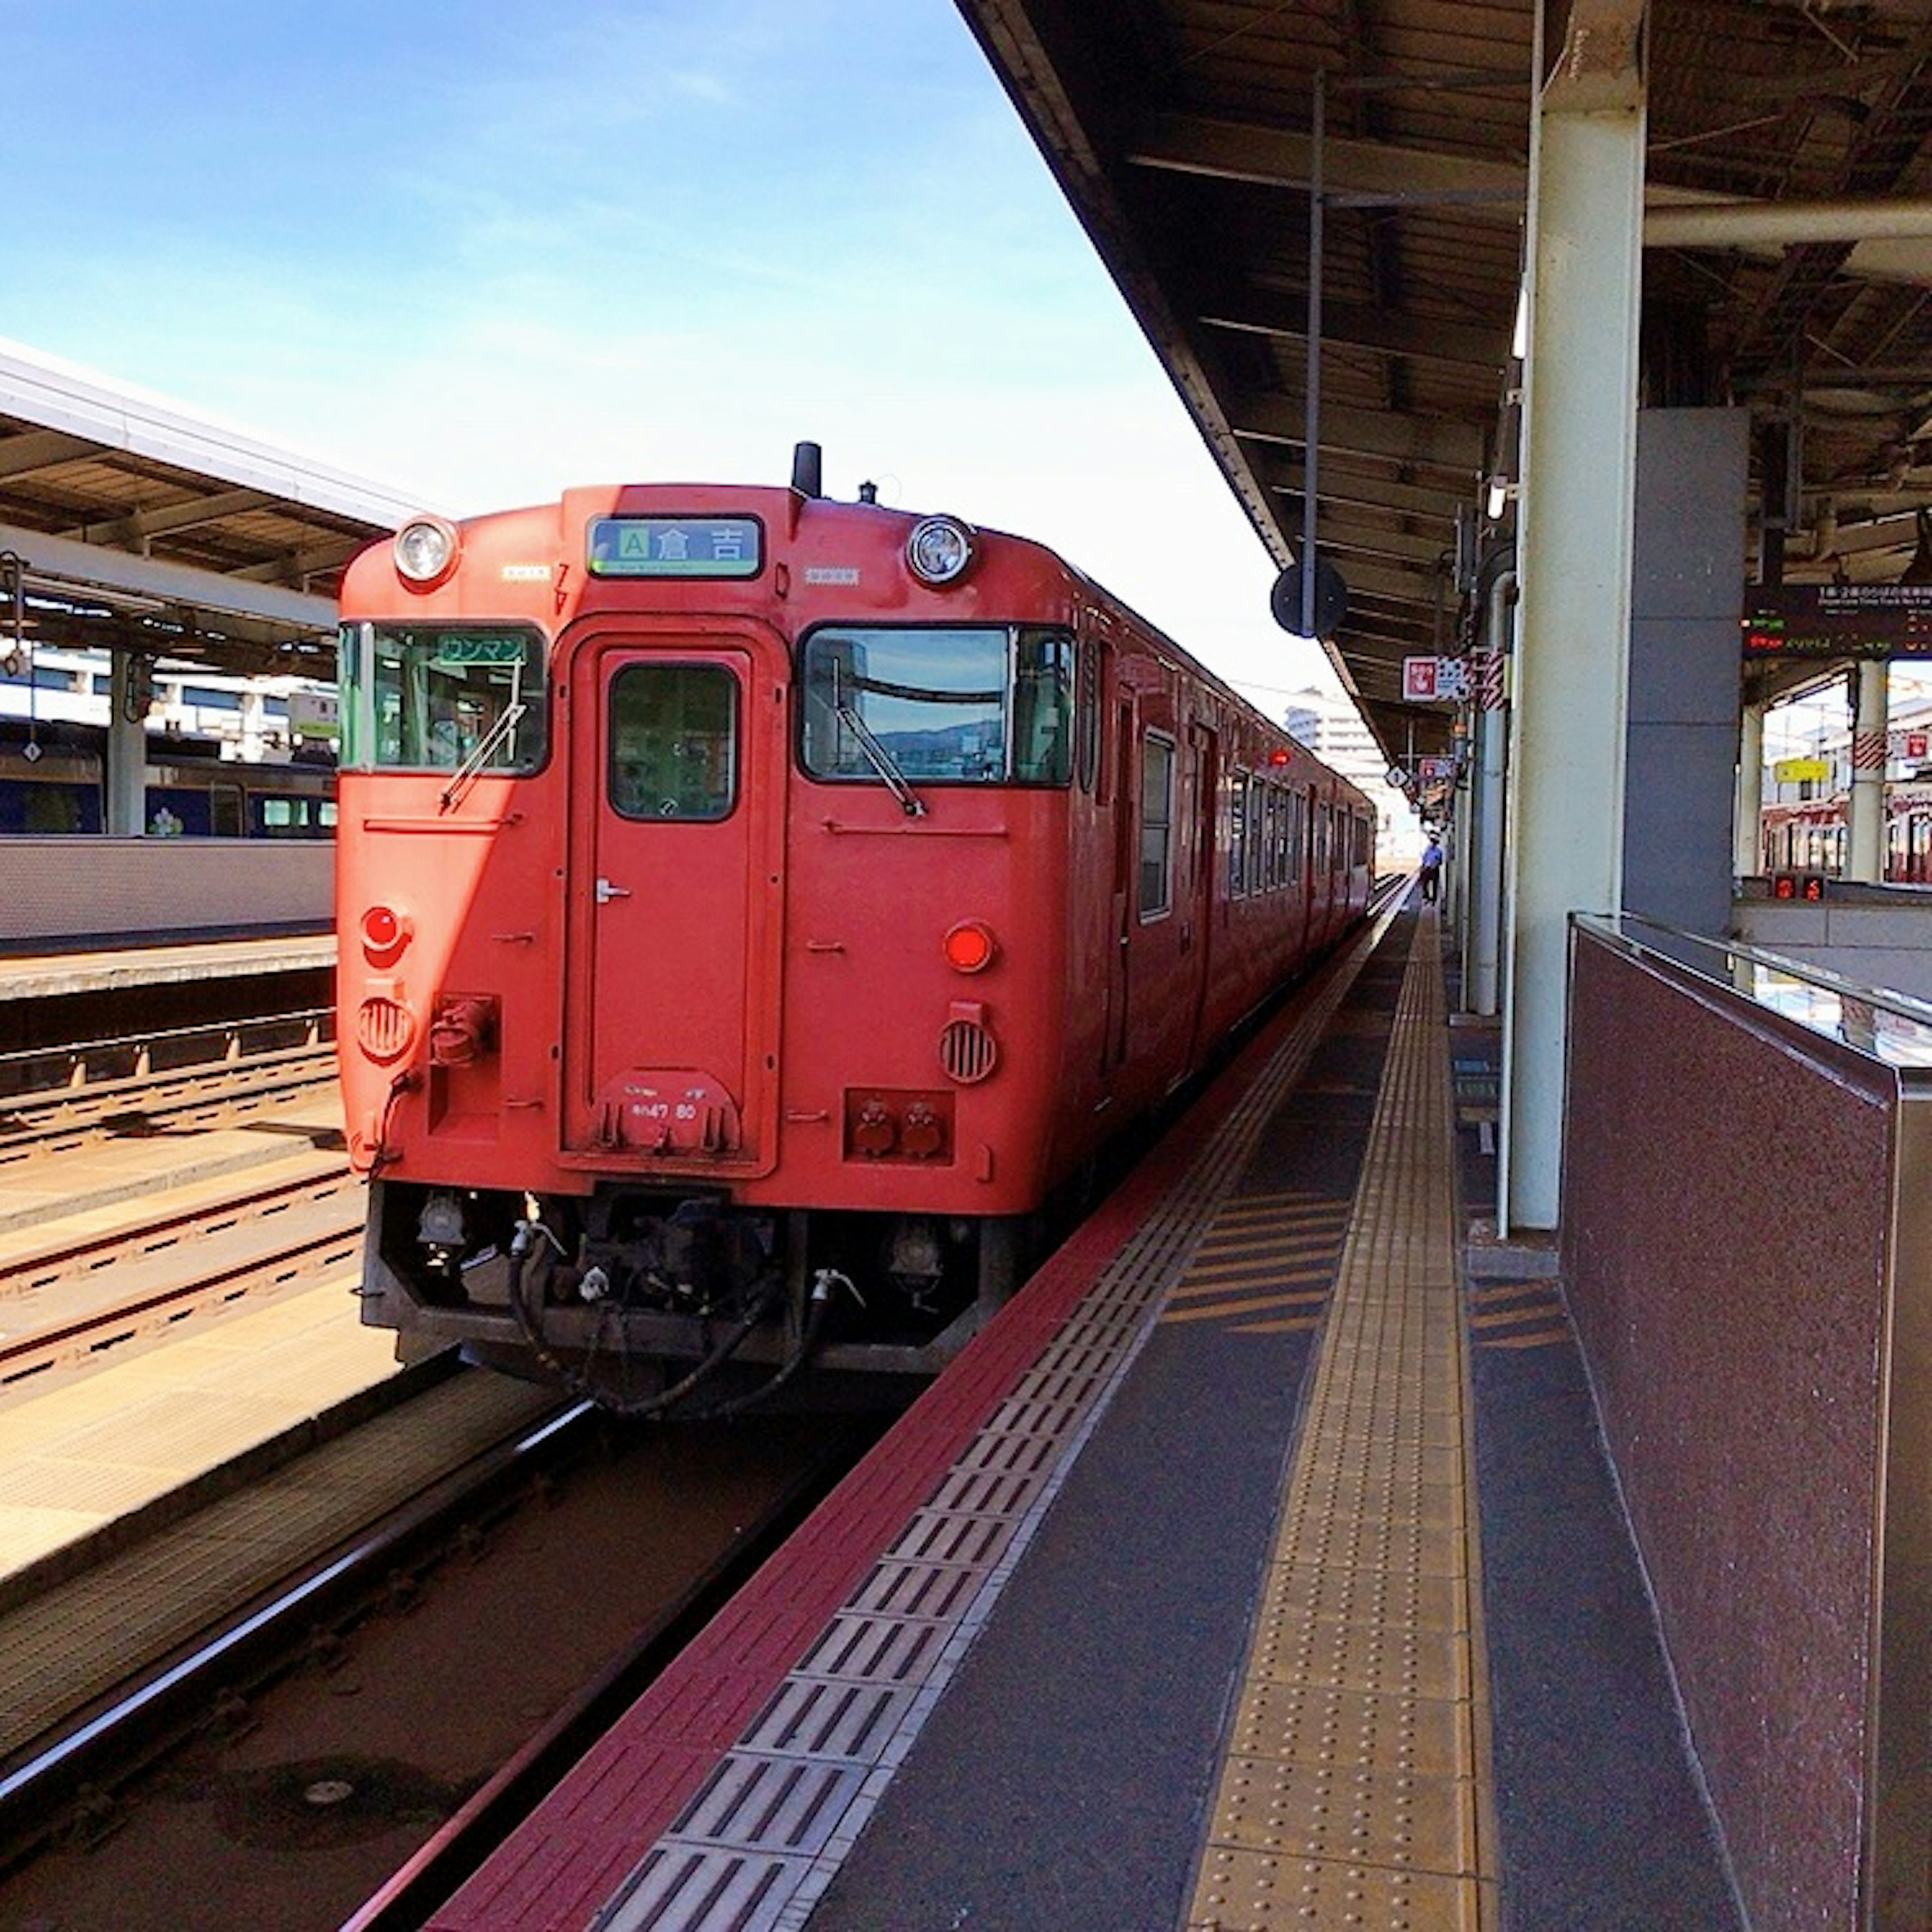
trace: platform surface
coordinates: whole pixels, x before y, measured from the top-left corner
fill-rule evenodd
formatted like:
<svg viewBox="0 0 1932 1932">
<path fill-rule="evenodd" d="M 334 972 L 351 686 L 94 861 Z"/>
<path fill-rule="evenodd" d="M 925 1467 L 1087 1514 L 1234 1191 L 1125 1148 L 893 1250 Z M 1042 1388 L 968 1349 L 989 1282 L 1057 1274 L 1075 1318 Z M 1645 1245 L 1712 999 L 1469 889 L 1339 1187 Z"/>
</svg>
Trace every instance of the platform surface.
<svg viewBox="0 0 1932 1932">
<path fill-rule="evenodd" d="M 1293 1019 L 1277 1022 L 656 1687 L 432 1923 L 441 1932 L 494 1927 L 982 1932 L 1211 1932 L 1287 1925 L 1728 1932 L 1740 1923 L 1684 1743 L 1554 1282 L 1466 1281 L 1456 1101 L 1435 914 L 1408 910 L 1318 980 Z"/>
<path fill-rule="evenodd" d="M 139 943 L 80 950 L 22 950 L 0 954 L 0 1000 L 112 992 L 167 983 L 332 968 L 337 959 L 333 934 L 277 933 L 262 936 L 167 944 Z"/>
</svg>

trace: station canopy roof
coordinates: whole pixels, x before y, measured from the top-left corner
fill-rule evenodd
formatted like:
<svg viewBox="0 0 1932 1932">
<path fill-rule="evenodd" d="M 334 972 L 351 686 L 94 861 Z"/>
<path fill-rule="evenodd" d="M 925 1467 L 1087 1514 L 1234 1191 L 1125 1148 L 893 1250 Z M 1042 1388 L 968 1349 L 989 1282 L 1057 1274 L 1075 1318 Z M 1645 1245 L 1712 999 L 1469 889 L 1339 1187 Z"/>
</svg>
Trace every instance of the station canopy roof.
<svg viewBox="0 0 1932 1932">
<path fill-rule="evenodd" d="M 1533 0 L 957 0 L 1268 549 L 1286 566 L 1302 547 L 1315 76 L 1324 74 L 1316 547 L 1347 583 L 1346 613 L 1324 642 L 1386 754 L 1441 749 L 1448 712 L 1402 701 L 1402 658 L 1455 651 L 1458 512 L 1478 557 L 1509 538 L 1511 518 L 1481 523 L 1493 482 L 1515 482 L 1520 368 L 1510 358 L 1521 275 L 1535 50 Z M 1757 577 L 1768 543 L 1789 581 L 1895 581 L 1917 556 L 1932 494 L 1932 10 L 1924 0 L 1597 0 L 1552 7 L 1545 65 L 1564 44 L 1628 45 L 1641 34 L 1648 83 L 1642 400 L 1656 406 L 1746 406 L 1753 414 L 1753 525 L 1741 575 Z"/>
<path fill-rule="evenodd" d="M 344 566 L 356 550 L 424 506 L 145 395 L 110 389 L 98 378 L 14 344 L 0 342 L 0 550 L 20 560 L 28 636 L 36 643 L 128 649 L 239 674 L 332 676 L 335 594 Z M 8 648 L 14 619 L 11 563 L 4 564 L 0 585 L 0 652 Z"/>
</svg>

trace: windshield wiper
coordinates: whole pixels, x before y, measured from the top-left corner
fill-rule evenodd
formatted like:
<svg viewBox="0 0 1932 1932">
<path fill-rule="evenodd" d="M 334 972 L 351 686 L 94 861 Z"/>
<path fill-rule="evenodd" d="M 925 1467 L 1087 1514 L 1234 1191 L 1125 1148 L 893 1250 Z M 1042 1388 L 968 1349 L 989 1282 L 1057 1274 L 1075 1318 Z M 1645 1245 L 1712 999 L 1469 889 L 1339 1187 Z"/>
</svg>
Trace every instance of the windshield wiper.
<svg viewBox="0 0 1932 1932">
<path fill-rule="evenodd" d="M 927 808 L 915 794 L 892 758 L 850 705 L 842 701 L 836 706 L 836 716 L 851 730 L 866 758 L 909 818 L 926 814 Z"/>
<path fill-rule="evenodd" d="M 440 796 L 440 808 L 447 810 L 452 806 L 499 746 L 514 730 L 529 707 L 521 700 L 512 703 L 460 763 Z"/>
</svg>

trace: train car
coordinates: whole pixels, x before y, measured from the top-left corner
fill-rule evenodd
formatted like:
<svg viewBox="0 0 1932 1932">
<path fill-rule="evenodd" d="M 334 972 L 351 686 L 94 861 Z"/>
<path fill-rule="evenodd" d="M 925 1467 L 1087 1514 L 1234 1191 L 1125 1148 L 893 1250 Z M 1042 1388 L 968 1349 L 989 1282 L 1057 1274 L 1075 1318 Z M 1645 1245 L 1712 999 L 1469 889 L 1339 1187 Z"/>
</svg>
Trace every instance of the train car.
<svg viewBox="0 0 1932 1932">
<path fill-rule="evenodd" d="M 1842 793 L 1826 798 L 1765 807 L 1761 815 L 1762 868 L 1767 876 L 1802 874 L 1818 877 L 1841 877 L 1845 868 L 1847 836 L 1846 800 Z M 1917 886 L 1932 884 L 1932 784 L 1906 782 L 1886 786 L 1886 883 Z"/>
<path fill-rule="evenodd" d="M 149 828 L 182 836 L 326 838 L 334 828 L 334 770 L 330 764 L 302 761 L 281 764 L 224 760 L 216 741 L 151 734 L 148 740 L 144 818 Z M 106 730 L 100 726 L 61 720 L 34 724 L 0 718 L 0 834 L 99 833 L 106 827 Z"/>
<path fill-rule="evenodd" d="M 476 1360 L 554 1381 L 632 1413 L 712 1414 L 779 1394 L 820 1401 L 938 1371 L 1016 1284 L 1042 1210 L 1116 1134 L 1160 1104 L 1261 1004 L 1364 914 L 1371 879 L 1374 811 L 1366 799 L 1129 610 L 1036 543 L 819 493 L 808 460 L 788 488 L 649 485 L 572 490 L 557 503 L 455 524 L 422 518 L 352 562 L 342 586 L 339 1051 L 352 1159 L 372 1181 L 362 1306 L 408 1354 L 456 1342 Z"/>
</svg>

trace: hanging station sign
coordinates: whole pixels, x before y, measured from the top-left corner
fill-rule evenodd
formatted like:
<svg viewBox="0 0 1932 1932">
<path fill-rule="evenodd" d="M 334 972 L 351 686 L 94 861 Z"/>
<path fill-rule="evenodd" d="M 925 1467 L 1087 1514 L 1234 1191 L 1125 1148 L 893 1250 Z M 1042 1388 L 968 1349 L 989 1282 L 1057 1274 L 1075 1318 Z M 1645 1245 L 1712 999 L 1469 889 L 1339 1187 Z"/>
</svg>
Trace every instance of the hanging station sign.
<svg viewBox="0 0 1932 1932">
<path fill-rule="evenodd" d="M 1746 661 L 1775 657 L 1901 658 L 1932 658 L 1932 584 L 1748 585 L 1742 627 L 1742 655 Z"/>
</svg>

